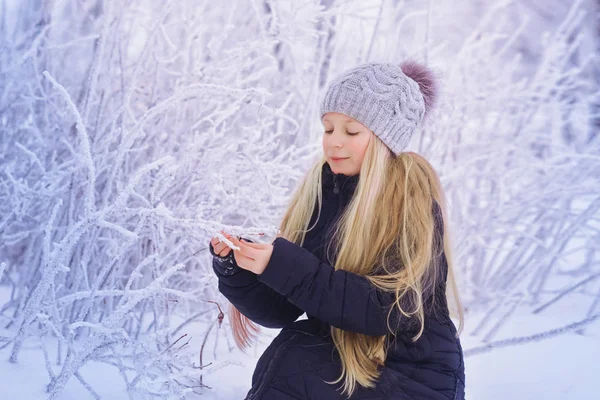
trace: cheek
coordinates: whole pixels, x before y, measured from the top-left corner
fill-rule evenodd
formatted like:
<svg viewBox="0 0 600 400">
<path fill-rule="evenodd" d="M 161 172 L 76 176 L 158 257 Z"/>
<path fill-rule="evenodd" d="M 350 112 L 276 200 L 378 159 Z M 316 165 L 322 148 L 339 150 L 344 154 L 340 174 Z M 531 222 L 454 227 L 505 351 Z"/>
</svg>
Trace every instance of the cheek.
<svg viewBox="0 0 600 400">
<path fill-rule="evenodd" d="M 358 157 L 362 157 L 364 154 L 366 150 L 369 141 L 365 141 L 362 137 L 361 140 L 357 140 L 351 141 L 347 146 L 351 149 L 352 153 Z"/>
</svg>

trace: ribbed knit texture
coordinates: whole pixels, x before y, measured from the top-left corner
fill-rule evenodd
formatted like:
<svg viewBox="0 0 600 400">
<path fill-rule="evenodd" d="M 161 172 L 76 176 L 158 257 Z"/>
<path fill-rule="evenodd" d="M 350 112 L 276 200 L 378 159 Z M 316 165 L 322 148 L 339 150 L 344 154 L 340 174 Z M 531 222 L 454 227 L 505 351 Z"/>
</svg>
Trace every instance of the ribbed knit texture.
<svg viewBox="0 0 600 400">
<path fill-rule="evenodd" d="M 321 118 L 328 112 L 337 112 L 345 114 L 360 122 L 374 132 L 392 151 L 396 155 L 405 150 L 411 138 L 422 122 L 425 112 L 425 102 L 418 83 L 403 73 L 399 65 L 384 63 L 367 63 L 351 69 L 347 71 L 333 81 L 327 91 L 321 104 Z"/>
</svg>

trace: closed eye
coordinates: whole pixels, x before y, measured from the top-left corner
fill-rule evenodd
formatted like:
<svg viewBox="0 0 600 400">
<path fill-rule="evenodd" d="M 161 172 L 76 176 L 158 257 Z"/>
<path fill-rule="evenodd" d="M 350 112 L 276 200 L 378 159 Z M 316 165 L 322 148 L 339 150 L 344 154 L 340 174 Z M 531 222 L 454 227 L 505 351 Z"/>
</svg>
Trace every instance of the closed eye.
<svg viewBox="0 0 600 400">
<path fill-rule="evenodd" d="M 361 132 L 350 133 L 352 132 L 346 132 L 347 134 L 352 135 L 356 135 L 360 133 Z M 330 133 L 334 131 L 331 130 L 327 130 L 329 131 L 325 131 L 325 133 Z"/>
</svg>

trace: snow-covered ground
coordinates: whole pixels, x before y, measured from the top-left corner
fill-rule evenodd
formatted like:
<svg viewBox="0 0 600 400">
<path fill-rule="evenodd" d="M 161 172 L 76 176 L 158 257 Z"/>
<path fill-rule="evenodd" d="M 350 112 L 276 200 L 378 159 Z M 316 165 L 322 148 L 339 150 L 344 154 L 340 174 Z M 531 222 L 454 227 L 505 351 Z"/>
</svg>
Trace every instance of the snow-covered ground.
<svg viewBox="0 0 600 400">
<path fill-rule="evenodd" d="M 570 331 L 545 339 L 466 356 L 467 399 L 504 400 L 539 400 L 592 399 L 597 388 L 596 376 L 600 361 L 600 320 L 584 328 L 583 335 Z M 206 344 L 203 362 L 220 366 L 203 375 L 203 383 L 213 389 L 206 389 L 201 397 L 191 394 L 188 398 L 200 398 L 208 400 L 222 400 L 243 399 L 250 386 L 252 373 L 257 359 L 279 330 L 263 328 L 263 334 L 258 343 L 245 354 L 233 346 L 233 341 L 222 340 L 225 323 L 219 332 L 219 341 L 215 344 L 216 335 L 212 334 Z M 49 382 L 39 342 L 32 340 L 25 345 L 17 364 L 8 363 L 10 346 L 0 351 L 0 377 L 3 399 L 46 399 L 45 385 Z M 526 313 L 513 316 L 510 323 L 503 327 L 496 340 L 527 336 L 546 331 L 554 327 L 567 325 L 576 320 L 580 309 L 578 302 L 585 300 L 576 296 L 553 308 L 547 315 L 534 315 Z M 90 362 L 81 369 L 81 375 L 103 399 L 129 400 L 124 383 L 116 368 L 105 364 Z M 58 398 L 62 400 L 79 400 L 91 398 L 90 393 L 73 377 Z M 479 315 L 469 315 L 462 339 L 463 348 L 465 352 L 484 344 L 479 339 L 468 334 L 479 320 Z M 189 332 L 192 337 L 190 345 L 199 350 L 202 339 L 203 326 L 196 325 L 193 329 L 199 333 Z M 51 360 L 56 348 L 53 344 L 49 349 Z M 8 294 L 3 287 L 2 299 Z M 5 330 L 0 335 L 8 335 Z"/>
</svg>

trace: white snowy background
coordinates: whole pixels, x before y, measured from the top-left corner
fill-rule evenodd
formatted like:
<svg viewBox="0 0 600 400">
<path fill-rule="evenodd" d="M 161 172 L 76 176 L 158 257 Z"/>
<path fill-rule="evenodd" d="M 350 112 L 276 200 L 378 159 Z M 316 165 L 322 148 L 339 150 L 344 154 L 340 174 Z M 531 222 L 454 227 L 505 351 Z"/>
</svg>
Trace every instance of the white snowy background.
<svg viewBox="0 0 600 400">
<path fill-rule="evenodd" d="M 442 86 L 439 108 L 409 148 L 426 156 L 440 173 L 447 195 L 454 255 L 467 323 L 461 338 L 465 354 L 468 399 L 597 399 L 597 373 L 600 363 L 600 7 L 595 0 L 428 0 L 318 1 L 249 0 L 229 1 L 187 0 L 0 0 L 0 398 L 5 399 L 243 399 L 257 359 L 278 331 L 264 328 L 256 346 L 243 353 L 235 347 L 226 316 L 220 324 L 220 309 L 227 313 L 227 301 L 218 291 L 207 245 L 220 229 L 270 243 L 295 185 L 321 151 L 318 105 L 330 79 L 347 68 L 368 61 L 398 62 L 409 57 L 425 63 L 437 72 Z"/>
</svg>

